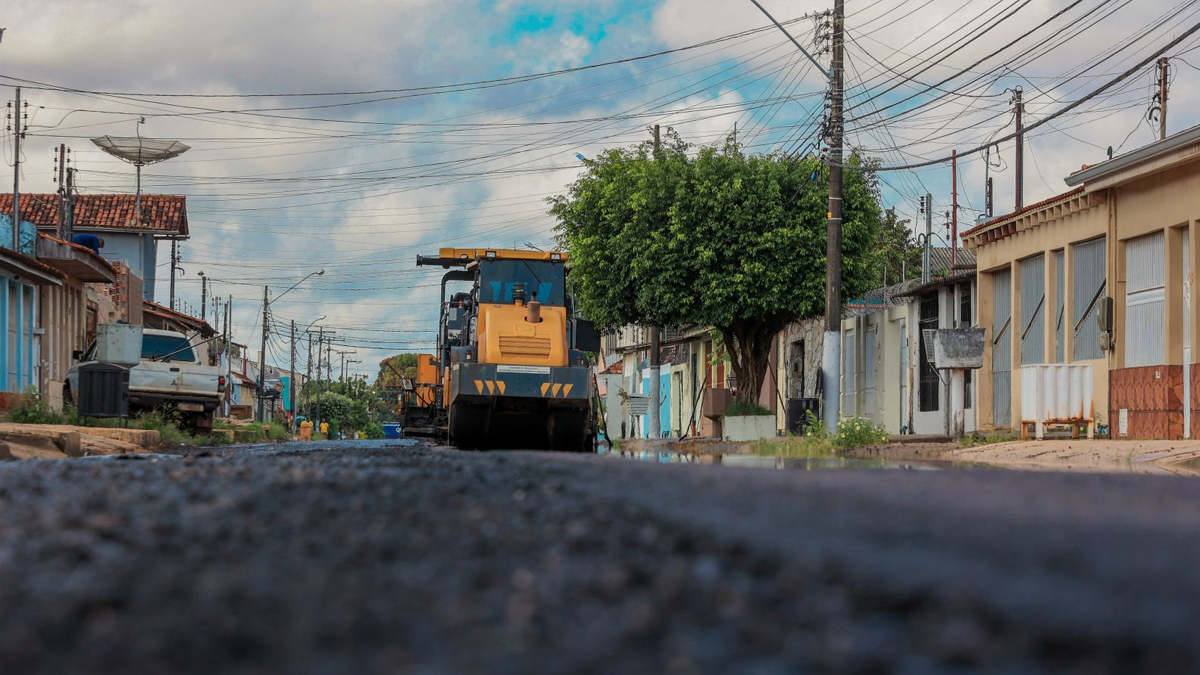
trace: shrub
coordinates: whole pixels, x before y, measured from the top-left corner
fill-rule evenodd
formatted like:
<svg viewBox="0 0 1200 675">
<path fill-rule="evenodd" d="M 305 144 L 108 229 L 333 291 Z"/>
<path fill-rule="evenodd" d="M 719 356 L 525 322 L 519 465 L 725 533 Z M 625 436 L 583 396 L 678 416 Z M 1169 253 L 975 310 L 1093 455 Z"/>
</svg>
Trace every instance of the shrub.
<svg viewBox="0 0 1200 675">
<path fill-rule="evenodd" d="M 882 425 L 875 424 L 868 419 L 855 417 L 843 421 L 839 424 L 837 432 L 833 439 L 833 445 L 840 450 L 845 450 L 870 445 L 882 444 L 888 442 L 888 433 Z"/>
<path fill-rule="evenodd" d="M 770 416 L 774 414 L 770 410 L 755 402 L 748 402 L 734 399 L 728 407 L 725 414 L 727 417 L 750 416 Z"/>
<path fill-rule="evenodd" d="M 364 437 L 368 439 L 381 439 L 385 437 L 384 427 L 380 423 L 374 422 L 365 426 L 362 430 Z"/>
<path fill-rule="evenodd" d="M 24 393 L 17 404 L 10 412 L 10 418 L 12 422 L 26 424 L 63 424 L 67 422 L 64 415 L 53 410 L 49 406 L 40 396 L 36 388 L 30 386 Z"/>
</svg>

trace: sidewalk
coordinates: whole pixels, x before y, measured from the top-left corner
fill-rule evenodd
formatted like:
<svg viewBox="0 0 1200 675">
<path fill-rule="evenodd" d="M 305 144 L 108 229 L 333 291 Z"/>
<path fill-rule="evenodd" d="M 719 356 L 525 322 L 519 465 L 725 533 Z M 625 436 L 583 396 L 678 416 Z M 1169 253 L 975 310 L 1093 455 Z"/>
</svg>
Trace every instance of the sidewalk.
<svg viewBox="0 0 1200 675">
<path fill-rule="evenodd" d="M 137 429 L 86 427 L 63 425 L 0 423 L 0 459 L 59 459 L 89 455 L 125 454 L 144 452 L 161 444 L 161 436 L 158 431 Z"/>
<path fill-rule="evenodd" d="M 1019 469 L 1193 475 L 1200 475 L 1200 441 L 1128 440 L 1081 440 L 1016 441 L 966 448 L 948 449 L 939 459 L 958 462 L 977 462 Z"/>
</svg>

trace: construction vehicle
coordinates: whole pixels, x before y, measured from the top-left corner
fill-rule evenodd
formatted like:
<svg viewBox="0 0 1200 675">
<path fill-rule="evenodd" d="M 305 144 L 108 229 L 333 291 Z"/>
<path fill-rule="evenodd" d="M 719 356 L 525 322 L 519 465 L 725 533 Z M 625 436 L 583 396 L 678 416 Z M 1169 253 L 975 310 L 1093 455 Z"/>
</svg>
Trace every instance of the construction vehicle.
<svg viewBox="0 0 1200 675">
<path fill-rule="evenodd" d="M 406 436 L 436 436 L 446 427 L 445 411 L 441 406 L 441 374 L 432 354 L 420 354 L 418 358 L 416 379 L 405 378 L 402 383 L 402 391 L 400 397 L 400 413 L 402 428 Z"/>
<path fill-rule="evenodd" d="M 446 432 L 451 445 L 463 448 L 545 448 L 566 451 L 592 451 L 596 434 L 593 380 L 584 352 L 599 352 L 599 339 L 592 323 L 576 316 L 566 282 L 567 253 L 524 250 L 441 248 L 437 256 L 417 256 L 417 266 L 439 266 L 450 271 L 443 276 L 436 360 L 440 373 L 441 409 L 445 411 Z M 447 295 L 447 283 L 470 282 L 470 290 Z"/>
</svg>

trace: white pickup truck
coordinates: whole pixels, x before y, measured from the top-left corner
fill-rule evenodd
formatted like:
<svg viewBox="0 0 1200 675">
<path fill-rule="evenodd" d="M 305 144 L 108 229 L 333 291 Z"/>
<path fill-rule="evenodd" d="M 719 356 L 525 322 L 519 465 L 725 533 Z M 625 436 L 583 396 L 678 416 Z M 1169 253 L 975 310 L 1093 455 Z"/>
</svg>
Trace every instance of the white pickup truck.
<svg viewBox="0 0 1200 675">
<path fill-rule="evenodd" d="M 212 428 L 215 410 L 220 406 L 226 382 L 218 367 L 207 365 L 202 356 L 202 346 L 191 343 L 182 333 L 146 328 L 143 333 L 140 363 L 130 369 L 130 411 L 157 409 L 179 413 L 183 422 L 188 426 L 199 431 L 206 431 Z M 67 377 L 67 389 L 64 393 L 66 400 L 73 401 L 71 392 L 78 389 L 78 370 L 81 365 L 95 361 L 96 345 L 94 341 L 86 351 L 76 355 L 79 362 L 69 369 Z"/>
</svg>

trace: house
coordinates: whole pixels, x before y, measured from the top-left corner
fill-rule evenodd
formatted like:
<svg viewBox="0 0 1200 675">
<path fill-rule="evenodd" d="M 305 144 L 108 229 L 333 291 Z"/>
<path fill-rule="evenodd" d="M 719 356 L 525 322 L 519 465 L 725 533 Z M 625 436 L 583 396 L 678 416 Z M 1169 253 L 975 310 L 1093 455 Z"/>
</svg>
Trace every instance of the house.
<svg viewBox="0 0 1200 675">
<path fill-rule="evenodd" d="M 155 301 L 158 252 L 158 241 L 163 240 L 186 240 L 189 236 L 186 198 L 181 195 L 142 194 L 140 199 L 143 218 L 136 218 L 136 196 L 127 194 L 91 194 L 75 196 L 74 204 L 73 233 L 94 233 L 106 240 L 100 254 L 107 260 L 124 262 L 142 281 L 145 299 Z M 54 234 L 59 233 L 60 205 L 58 194 L 21 194 L 21 220 L 31 222 L 41 231 Z M 0 212 L 12 213 L 12 195 L 0 195 Z"/>
<path fill-rule="evenodd" d="M 40 233 L 37 239 L 37 255 L 40 262 L 55 269 L 61 274 L 60 283 L 39 285 L 35 315 L 38 321 L 35 344 L 38 370 L 37 385 L 47 404 L 55 410 L 62 408 L 67 372 L 74 362 L 74 352 L 85 350 L 95 336 L 96 324 L 102 320 L 97 315 L 94 302 L 89 296 L 98 292 L 106 292 L 111 285 L 128 275 L 128 270 L 122 270 L 89 249 Z"/>
<path fill-rule="evenodd" d="M 984 428 L 1015 428 L 1022 424 L 1019 401 L 1023 395 L 1021 378 L 1015 375 L 1023 365 L 1051 363 L 1080 364 L 1090 369 L 1092 378 L 1091 412 L 1097 431 L 1119 438 L 1191 439 L 1200 423 L 1200 372 L 1192 349 L 1200 318 L 1197 295 L 1192 292 L 1193 261 L 1200 250 L 1200 223 L 1194 222 L 1200 208 L 1200 127 L 1194 127 L 1134 151 L 1082 169 L 1066 178 L 1070 191 L 990 221 L 964 233 L 964 242 L 979 258 L 980 323 L 989 333 L 980 380 L 979 424 Z M 1111 297 L 1111 331 L 1098 320 Z"/>
</svg>

